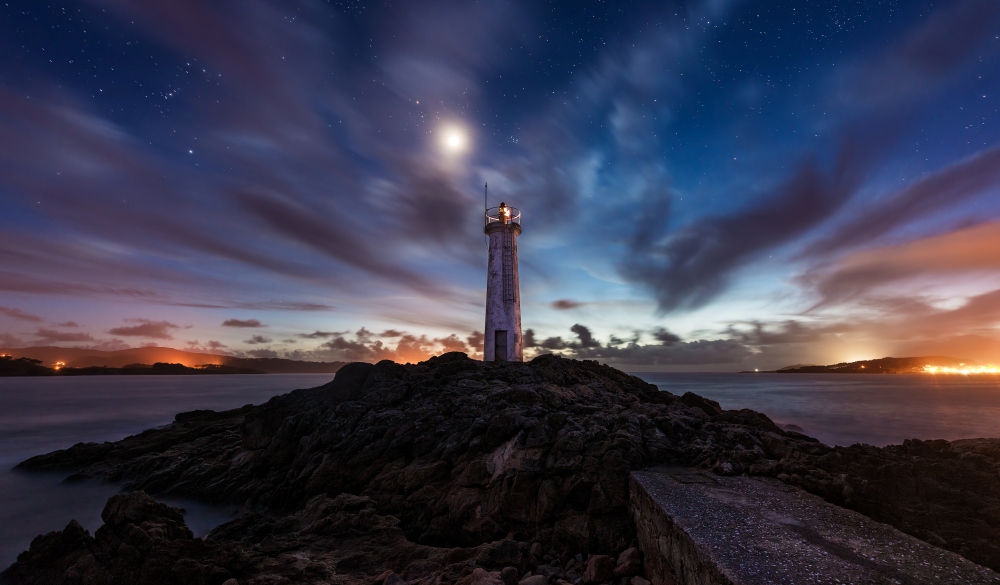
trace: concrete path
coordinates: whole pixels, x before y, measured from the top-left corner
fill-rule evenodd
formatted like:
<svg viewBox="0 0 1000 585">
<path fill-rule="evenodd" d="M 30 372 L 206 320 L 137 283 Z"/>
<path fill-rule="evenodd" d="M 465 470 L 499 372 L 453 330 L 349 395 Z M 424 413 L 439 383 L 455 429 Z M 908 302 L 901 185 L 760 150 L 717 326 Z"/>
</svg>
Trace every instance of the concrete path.
<svg viewBox="0 0 1000 585">
<path fill-rule="evenodd" d="M 632 508 L 646 560 L 647 574 L 653 577 L 654 585 L 860 584 L 963 584 L 1000 584 L 1000 575 L 960 556 L 928 544 L 885 525 L 770 478 L 723 477 L 684 468 L 666 467 L 633 472 L 631 478 Z"/>
</svg>

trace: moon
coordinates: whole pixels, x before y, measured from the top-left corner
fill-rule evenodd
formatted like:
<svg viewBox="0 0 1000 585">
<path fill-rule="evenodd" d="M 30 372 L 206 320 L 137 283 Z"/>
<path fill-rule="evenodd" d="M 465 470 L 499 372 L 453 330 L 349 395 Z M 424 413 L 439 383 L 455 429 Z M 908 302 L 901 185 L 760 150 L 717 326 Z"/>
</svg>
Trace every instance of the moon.
<svg viewBox="0 0 1000 585">
<path fill-rule="evenodd" d="M 467 143 L 466 135 L 462 129 L 455 127 L 444 128 L 441 137 L 441 145 L 445 151 L 452 153 L 457 153 L 465 150 Z"/>
</svg>

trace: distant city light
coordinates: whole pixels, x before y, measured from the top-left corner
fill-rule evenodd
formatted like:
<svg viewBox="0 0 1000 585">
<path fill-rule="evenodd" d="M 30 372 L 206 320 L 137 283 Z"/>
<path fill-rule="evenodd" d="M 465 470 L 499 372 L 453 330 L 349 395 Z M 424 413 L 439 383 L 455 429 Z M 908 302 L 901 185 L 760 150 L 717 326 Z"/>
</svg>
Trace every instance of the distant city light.
<svg viewBox="0 0 1000 585">
<path fill-rule="evenodd" d="M 966 366 L 962 364 L 958 367 L 948 367 L 924 365 L 924 372 L 932 374 L 958 374 L 962 375 L 985 374 L 996 374 L 1000 373 L 1000 368 L 992 365 L 982 366 Z"/>
</svg>

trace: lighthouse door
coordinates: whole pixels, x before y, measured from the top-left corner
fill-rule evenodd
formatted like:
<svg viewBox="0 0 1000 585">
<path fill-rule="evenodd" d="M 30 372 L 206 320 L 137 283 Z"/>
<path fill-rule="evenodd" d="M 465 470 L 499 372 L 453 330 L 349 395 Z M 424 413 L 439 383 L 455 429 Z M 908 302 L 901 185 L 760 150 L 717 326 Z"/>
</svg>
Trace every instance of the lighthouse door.
<svg viewBox="0 0 1000 585">
<path fill-rule="evenodd" d="M 507 330 L 495 330 L 495 361 L 500 362 L 506 362 L 508 357 L 507 342 Z"/>
</svg>

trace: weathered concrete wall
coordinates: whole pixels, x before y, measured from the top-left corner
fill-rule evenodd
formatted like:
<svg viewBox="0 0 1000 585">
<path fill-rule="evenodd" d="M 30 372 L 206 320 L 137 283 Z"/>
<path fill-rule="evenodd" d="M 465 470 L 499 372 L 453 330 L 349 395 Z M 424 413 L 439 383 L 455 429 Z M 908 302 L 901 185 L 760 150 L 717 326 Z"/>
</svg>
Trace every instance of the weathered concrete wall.
<svg viewBox="0 0 1000 585">
<path fill-rule="evenodd" d="M 521 326 L 517 240 L 521 232 L 520 225 L 494 223 L 485 228 L 489 239 L 489 252 L 487 270 L 487 294 L 484 351 L 484 361 L 495 361 L 495 331 L 500 330 L 507 330 L 507 361 L 521 362 L 523 342 L 521 332 Z M 510 269 L 512 273 L 512 299 L 504 300 L 504 265 L 503 260 L 504 238 L 510 236 L 512 259 Z"/>
<path fill-rule="evenodd" d="M 676 585 L 867 584 L 987 584 L 1000 585 L 1000 575 L 956 554 L 931 545 L 868 518 L 770 478 L 722 477 L 675 466 L 633 472 L 630 478 L 631 505 L 639 542 L 644 554 L 647 576 L 654 585 Z"/>
<path fill-rule="evenodd" d="M 646 575 L 653 585 L 731 585 L 732 581 L 718 570 L 718 562 L 711 558 L 711 551 L 701 548 L 662 508 L 633 474 L 630 478 L 631 509 L 640 547 L 644 554 Z"/>
</svg>

